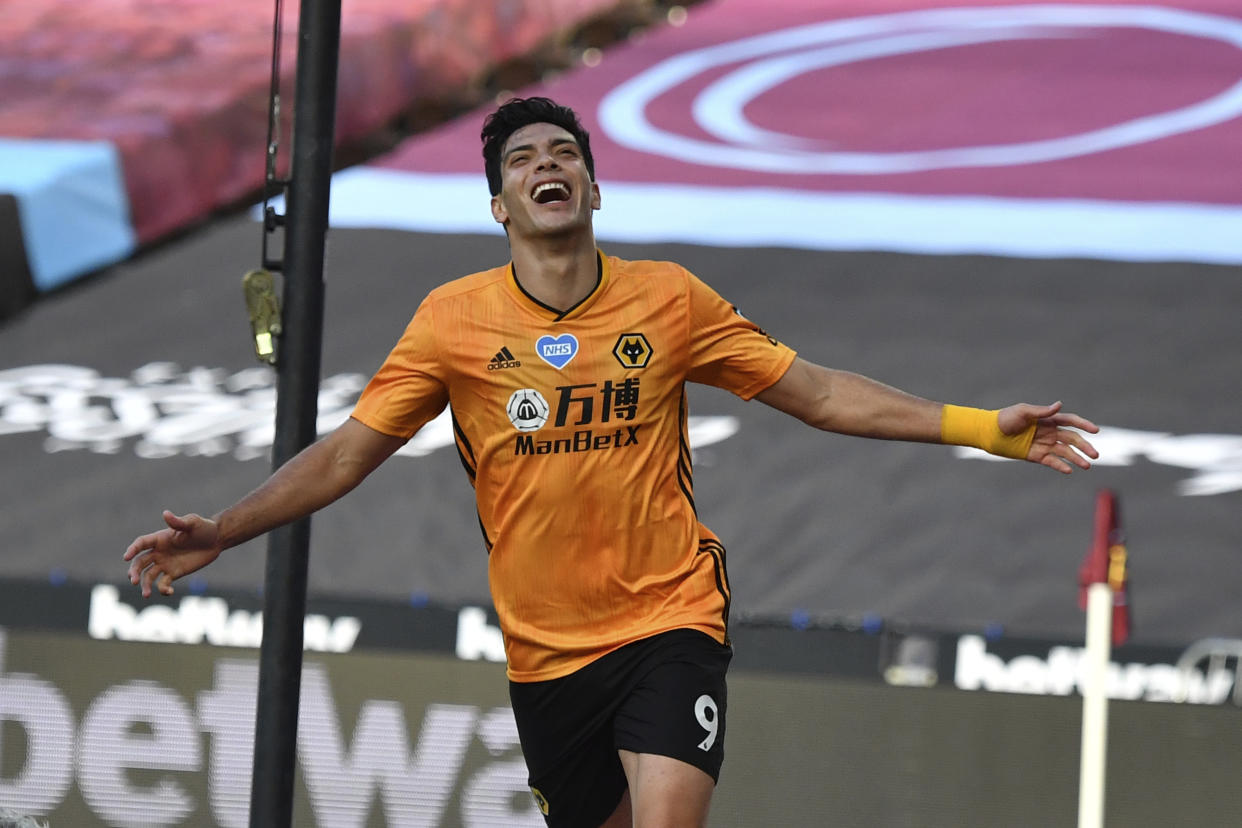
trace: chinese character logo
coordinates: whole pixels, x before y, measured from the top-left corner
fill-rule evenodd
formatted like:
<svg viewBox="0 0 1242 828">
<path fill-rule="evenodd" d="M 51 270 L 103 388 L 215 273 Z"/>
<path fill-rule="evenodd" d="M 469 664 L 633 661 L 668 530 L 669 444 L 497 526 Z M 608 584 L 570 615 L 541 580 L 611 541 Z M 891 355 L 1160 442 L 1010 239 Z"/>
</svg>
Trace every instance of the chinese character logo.
<svg viewBox="0 0 1242 828">
<path fill-rule="evenodd" d="M 585 425 L 595 422 L 606 423 L 613 419 L 634 420 L 638 410 L 640 383 L 638 378 L 628 378 L 619 384 L 607 379 L 602 386 L 595 383 L 580 385 L 558 386 L 556 390 L 560 393 L 554 425 L 560 427 L 570 424 L 571 410 L 578 415 L 571 425 Z M 595 415 L 595 404 L 597 397 L 601 405 L 598 419 Z"/>
<path fill-rule="evenodd" d="M 550 409 L 546 400 L 539 392 L 533 389 L 520 389 L 512 394 L 506 406 L 506 411 L 512 425 L 520 432 L 531 432 L 539 430 L 547 421 Z"/>
<path fill-rule="evenodd" d="M 637 369 L 646 367 L 652 354 L 652 348 L 642 333 L 624 333 L 618 339 L 613 350 L 613 354 L 620 364 L 627 369 Z"/>
</svg>

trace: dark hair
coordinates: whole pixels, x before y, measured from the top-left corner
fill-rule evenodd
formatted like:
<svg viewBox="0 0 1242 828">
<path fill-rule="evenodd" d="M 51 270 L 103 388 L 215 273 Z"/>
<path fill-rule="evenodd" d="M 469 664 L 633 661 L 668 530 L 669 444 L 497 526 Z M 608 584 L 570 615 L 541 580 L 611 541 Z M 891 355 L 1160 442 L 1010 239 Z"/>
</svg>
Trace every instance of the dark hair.
<svg viewBox="0 0 1242 828">
<path fill-rule="evenodd" d="M 545 96 L 525 98 L 514 98 L 507 101 L 485 119 L 482 130 L 484 167 L 491 195 L 498 195 L 502 189 L 501 154 L 508 139 L 513 133 L 526 126 L 537 123 L 548 123 L 563 128 L 573 136 L 580 148 L 591 180 L 595 180 L 594 162 L 589 143 L 589 134 L 572 108 L 558 104 Z"/>
</svg>

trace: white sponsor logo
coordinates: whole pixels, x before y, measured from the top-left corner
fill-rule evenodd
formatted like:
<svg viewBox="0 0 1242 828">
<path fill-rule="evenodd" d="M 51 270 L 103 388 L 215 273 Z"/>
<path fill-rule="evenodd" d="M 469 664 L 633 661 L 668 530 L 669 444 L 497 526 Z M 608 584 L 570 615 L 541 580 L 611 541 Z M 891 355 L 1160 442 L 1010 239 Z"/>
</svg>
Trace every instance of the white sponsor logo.
<svg viewBox="0 0 1242 828">
<path fill-rule="evenodd" d="M 458 658 L 465 660 L 475 660 L 484 659 L 494 662 L 506 662 L 506 657 L 502 632 L 498 627 L 488 624 L 486 611 L 477 607 L 464 607 L 459 610 L 455 651 Z"/>
<path fill-rule="evenodd" d="M 258 680 L 257 661 L 232 659 L 215 660 L 213 686 L 185 699 L 177 690 L 143 678 L 107 687 L 89 702 L 79 723 L 64 690 L 38 675 L 5 672 L 6 634 L 0 628 L 0 733 L 25 744 L 5 753 L 22 757 L 22 765 L 0 777 L 0 802 L 24 812 L 47 814 L 63 802 L 75 780 L 85 806 L 104 824 L 122 826 L 218 825 L 222 828 L 244 828 L 248 825 Z M 303 666 L 297 733 L 298 764 L 311 810 L 305 825 L 362 828 L 382 813 L 385 824 L 407 828 L 432 828 L 443 824 L 452 804 L 458 804 L 462 824 L 483 827 L 540 826 L 544 823 L 526 787 L 526 771 L 511 708 L 432 703 L 426 706 L 420 723 L 408 720 L 406 708 L 391 699 L 367 699 L 347 719 L 354 722 L 351 740 L 335 703 L 327 667 L 310 661 Z M 184 774 L 206 774 L 207 800 L 199 803 L 183 782 Z M 490 759 L 474 772 L 464 775 L 468 751 L 477 739 Z"/>
<path fill-rule="evenodd" d="M 1194 470 L 1193 476 L 1178 483 L 1178 492 L 1183 495 L 1196 496 L 1223 494 L 1242 490 L 1242 435 L 1222 434 L 1192 434 L 1178 435 L 1166 432 L 1152 432 L 1102 426 L 1098 434 L 1088 436 L 1101 456 L 1092 463 L 1098 466 L 1131 466 L 1141 459 L 1159 464 Z M 958 457 L 1002 461 L 1008 460 L 973 448 L 955 447 L 954 452 Z"/>
<path fill-rule="evenodd" d="M 958 167 L 1008 166 L 1070 158 L 1148 142 L 1230 120 L 1242 112 L 1242 82 L 1199 102 L 1076 134 L 1009 144 L 910 151 L 878 152 L 844 152 L 828 144 L 759 127 L 746 117 L 746 106 L 766 92 L 807 73 L 866 60 L 994 42 L 1062 36 L 1082 36 L 1084 30 L 1133 27 L 1242 46 L 1242 22 L 1232 18 L 1182 10 L 1138 6 L 1034 5 L 993 8 L 938 9 L 877 15 L 806 25 L 685 52 L 664 60 L 616 87 L 600 102 L 599 121 L 609 136 L 626 147 L 691 163 L 777 173 L 812 174 L 893 174 Z M 677 87 L 692 87 L 704 77 L 711 77 L 693 101 L 692 112 L 697 125 L 715 140 L 674 132 L 653 123 L 646 114 L 649 103 Z"/>
<path fill-rule="evenodd" d="M 119 589 L 108 585 L 97 585 L 92 589 L 87 631 L 94 639 L 197 644 L 204 643 L 220 646 L 257 648 L 261 645 L 263 629 L 262 613 L 230 608 L 223 598 L 189 596 L 182 598 L 176 608 L 154 603 L 139 610 L 120 600 Z M 304 648 L 313 651 L 343 653 L 351 651 L 361 630 L 360 619 L 349 616 L 331 618 L 316 614 L 307 614 L 303 628 Z"/>
<path fill-rule="evenodd" d="M 230 454 L 241 461 L 268 456 L 273 442 L 275 402 L 274 371 L 260 366 L 236 372 L 200 367 L 184 370 L 172 363 L 154 362 L 135 370 L 129 378 L 108 378 L 87 367 L 60 364 L 27 366 L 0 371 L 0 436 L 45 432 L 44 449 L 49 452 L 82 450 L 114 455 L 128 444 L 139 457 L 157 459 L 180 455 L 211 456 Z M 1180 434 L 1104 427 L 1090 439 L 1100 452 L 1096 466 L 1130 466 L 1141 460 L 1192 470 L 1195 474 L 1178 484 L 1179 494 L 1198 496 L 1242 491 L 1242 434 Z M 341 374 L 326 378 L 320 386 L 318 433 L 325 434 L 347 419 L 366 380 L 361 374 Z M 455 445 L 451 417 L 447 410 L 427 424 L 396 453 L 400 456 L 420 457 Z M 689 442 L 695 450 L 729 439 L 741 429 L 738 419 L 731 416 L 690 416 L 688 424 Z M 1004 461 L 977 449 L 955 447 L 957 457 Z"/>
<path fill-rule="evenodd" d="M 82 450 L 114 455 L 132 441 L 134 454 L 149 460 L 181 455 L 213 456 L 231 453 L 239 461 L 269 456 L 274 434 L 275 374 L 270 368 L 256 367 L 236 372 L 200 367 L 184 370 L 170 362 L 154 362 L 135 370 L 129 378 L 108 378 L 87 367 L 60 364 L 27 366 L 0 371 L 0 436 L 45 432 L 44 449 L 49 452 Z M 323 379 L 318 400 L 318 433 L 325 434 L 347 419 L 366 380 L 362 374 L 342 374 Z M 400 456 L 420 457 L 455 445 L 451 417 L 447 410 L 427 424 L 396 453 Z M 690 416 L 688 429 L 691 446 L 698 449 L 727 439 L 739 431 L 738 419 L 728 416 Z"/>
<path fill-rule="evenodd" d="M 1046 658 L 1035 655 L 1020 655 L 1008 661 L 988 651 L 984 637 L 966 634 L 958 639 L 954 684 L 960 689 L 1062 696 L 1081 691 L 1085 681 L 1084 648 L 1064 646 L 1051 647 Z M 1211 664 L 1207 671 L 1182 668 L 1171 664 L 1109 663 L 1107 674 L 1107 695 L 1114 699 L 1221 704 L 1228 700 L 1234 686 L 1236 670 L 1220 664 Z"/>
<path fill-rule="evenodd" d="M 547 421 L 550 411 L 547 401 L 536 389 L 519 389 L 510 396 L 506 406 L 506 412 L 510 421 L 516 430 L 523 432 L 531 432 L 539 430 Z"/>
<path fill-rule="evenodd" d="M 0 371 L 0 435 L 46 431 L 45 451 L 87 450 L 114 455 L 131 439 L 137 456 L 153 459 L 182 455 L 212 456 L 230 453 L 242 460 L 268 456 L 273 441 L 276 395 L 272 368 L 257 367 L 235 372 L 199 367 L 183 370 L 171 362 L 153 362 L 134 371 L 129 378 L 108 378 L 89 368 L 61 364 L 28 366 Z M 318 430 L 325 434 L 346 419 L 366 379 L 358 373 L 328 377 L 320 384 Z"/>
</svg>

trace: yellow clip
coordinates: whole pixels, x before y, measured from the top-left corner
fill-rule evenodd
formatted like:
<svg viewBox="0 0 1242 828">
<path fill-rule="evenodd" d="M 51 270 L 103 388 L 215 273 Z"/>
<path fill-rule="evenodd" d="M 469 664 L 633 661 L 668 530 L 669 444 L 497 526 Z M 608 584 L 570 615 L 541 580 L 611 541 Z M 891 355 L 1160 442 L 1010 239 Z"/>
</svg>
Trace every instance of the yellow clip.
<svg viewBox="0 0 1242 828">
<path fill-rule="evenodd" d="M 1115 592 L 1119 592 L 1124 588 L 1126 580 L 1127 554 L 1126 547 L 1122 544 L 1114 544 L 1108 549 L 1109 559 L 1109 564 L 1107 577 L 1110 588 Z"/>
<path fill-rule="evenodd" d="M 262 362 L 274 365 L 276 361 L 276 341 L 281 331 L 281 317 L 279 300 L 275 292 L 275 281 L 273 275 L 264 269 L 249 271 L 243 278 L 243 287 L 252 333 L 256 357 Z"/>
</svg>

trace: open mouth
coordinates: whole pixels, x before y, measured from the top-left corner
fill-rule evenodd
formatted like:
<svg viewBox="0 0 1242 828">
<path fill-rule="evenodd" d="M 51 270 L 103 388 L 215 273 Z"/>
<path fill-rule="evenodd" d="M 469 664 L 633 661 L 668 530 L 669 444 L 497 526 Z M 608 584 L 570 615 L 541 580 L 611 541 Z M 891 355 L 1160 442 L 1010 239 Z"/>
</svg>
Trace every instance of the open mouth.
<svg viewBox="0 0 1242 828">
<path fill-rule="evenodd" d="M 544 204 L 569 201 L 570 197 L 570 190 L 567 184 L 553 181 L 543 183 L 534 188 L 531 194 L 532 199 L 537 203 Z"/>
</svg>

